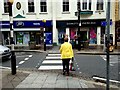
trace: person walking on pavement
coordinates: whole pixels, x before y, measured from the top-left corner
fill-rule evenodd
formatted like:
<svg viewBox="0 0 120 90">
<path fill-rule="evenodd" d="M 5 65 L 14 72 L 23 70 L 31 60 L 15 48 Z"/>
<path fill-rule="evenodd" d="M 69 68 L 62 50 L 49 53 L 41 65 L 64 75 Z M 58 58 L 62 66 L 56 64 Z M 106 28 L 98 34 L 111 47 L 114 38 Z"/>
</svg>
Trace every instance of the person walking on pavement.
<svg viewBox="0 0 120 90">
<path fill-rule="evenodd" d="M 73 56 L 73 52 L 72 45 L 68 42 L 68 38 L 66 36 L 64 39 L 64 43 L 61 45 L 60 50 L 61 56 L 63 67 L 63 74 L 64 76 L 66 71 L 67 71 L 67 75 L 69 75 L 69 64 L 70 58 L 71 60 Z"/>
</svg>

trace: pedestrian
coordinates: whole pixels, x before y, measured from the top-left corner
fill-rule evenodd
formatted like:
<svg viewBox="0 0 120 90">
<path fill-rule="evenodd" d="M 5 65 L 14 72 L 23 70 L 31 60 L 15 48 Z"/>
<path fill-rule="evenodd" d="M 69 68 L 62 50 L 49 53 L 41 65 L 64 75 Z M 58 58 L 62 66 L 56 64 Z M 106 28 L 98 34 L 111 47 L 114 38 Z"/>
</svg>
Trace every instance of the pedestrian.
<svg viewBox="0 0 120 90">
<path fill-rule="evenodd" d="M 63 67 L 63 74 L 64 76 L 66 71 L 68 76 L 69 74 L 69 64 L 70 58 L 71 60 L 73 56 L 73 52 L 72 45 L 68 42 L 68 38 L 66 38 L 68 37 L 64 38 L 64 43 L 61 45 L 60 50 L 61 56 Z"/>
<path fill-rule="evenodd" d="M 68 38 L 68 42 L 70 43 L 70 38 L 67 33 L 65 36 L 65 38 Z"/>
</svg>

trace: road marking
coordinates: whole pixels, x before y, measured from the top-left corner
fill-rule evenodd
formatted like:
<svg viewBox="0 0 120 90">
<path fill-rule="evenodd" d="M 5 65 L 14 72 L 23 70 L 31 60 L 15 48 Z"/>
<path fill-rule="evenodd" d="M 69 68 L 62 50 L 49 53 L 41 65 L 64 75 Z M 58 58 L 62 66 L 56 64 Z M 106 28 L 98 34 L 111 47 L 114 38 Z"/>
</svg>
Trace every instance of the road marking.
<svg viewBox="0 0 120 90">
<path fill-rule="evenodd" d="M 29 57 L 32 57 L 34 55 L 29 55 Z"/>
<path fill-rule="evenodd" d="M 81 74 L 83 72 L 78 72 Z"/>
<path fill-rule="evenodd" d="M 57 69 L 63 69 L 63 67 L 61 66 L 41 66 L 37 69 L 40 70 L 44 70 Z"/>
<path fill-rule="evenodd" d="M 79 67 L 78 64 L 77 67 Z"/>
<path fill-rule="evenodd" d="M 45 60 L 41 63 L 45 64 L 49 64 L 47 63 L 52 64 L 50 63 L 56 64 L 54 63 L 59 64 L 63 63 L 62 62 L 62 60 Z"/>
<path fill-rule="evenodd" d="M 48 56 L 61 56 L 61 54 L 48 54 Z"/>
<path fill-rule="evenodd" d="M 93 77 L 93 79 L 97 80 L 106 81 L 106 79 L 104 78 L 97 77 Z M 116 80 L 108 80 L 111 82 L 115 83 L 119 83 L 120 85 L 120 82 Z"/>
<path fill-rule="evenodd" d="M 1 69 L 12 69 L 10 67 L 6 67 L 0 66 Z"/>
<path fill-rule="evenodd" d="M 77 69 L 80 70 L 80 68 Z"/>
<path fill-rule="evenodd" d="M 29 59 L 30 58 L 26 58 L 24 59 L 25 61 Z"/>
<path fill-rule="evenodd" d="M 16 66 L 17 69 L 19 66 Z"/>
<path fill-rule="evenodd" d="M 22 64 L 26 61 L 22 61 L 20 62 L 18 63 L 21 64 Z"/>
<path fill-rule="evenodd" d="M 46 59 L 61 59 L 61 57 L 46 57 Z"/>
</svg>

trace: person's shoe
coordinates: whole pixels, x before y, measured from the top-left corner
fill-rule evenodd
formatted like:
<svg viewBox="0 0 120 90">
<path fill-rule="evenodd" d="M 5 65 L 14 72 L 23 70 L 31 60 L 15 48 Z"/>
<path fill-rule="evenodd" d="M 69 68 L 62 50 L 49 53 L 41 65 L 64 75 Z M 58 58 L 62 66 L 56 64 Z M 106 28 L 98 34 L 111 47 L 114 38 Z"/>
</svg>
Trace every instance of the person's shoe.
<svg viewBox="0 0 120 90">
<path fill-rule="evenodd" d="M 63 75 L 65 75 L 65 72 L 63 72 Z"/>
<path fill-rule="evenodd" d="M 69 76 L 69 73 L 67 73 L 67 76 Z"/>
</svg>

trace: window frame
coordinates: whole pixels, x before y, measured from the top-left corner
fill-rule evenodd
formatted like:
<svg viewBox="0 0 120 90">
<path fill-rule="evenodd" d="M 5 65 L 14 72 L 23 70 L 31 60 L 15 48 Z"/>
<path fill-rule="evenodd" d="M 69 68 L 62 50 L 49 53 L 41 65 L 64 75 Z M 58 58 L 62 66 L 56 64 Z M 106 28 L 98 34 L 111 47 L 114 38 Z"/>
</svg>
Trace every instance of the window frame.
<svg viewBox="0 0 120 90">
<path fill-rule="evenodd" d="M 65 12 L 69 12 L 70 8 L 69 5 L 69 3 L 70 5 L 69 0 L 63 0 L 63 4 L 62 2 L 63 6 L 62 4 L 63 10 L 61 11 Z"/>
<path fill-rule="evenodd" d="M 40 0 L 40 13 L 47 13 L 47 0 Z M 41 4 L 44 3 L 46 4 Z"/>
<path fill-rule="evenodd" d="M 34 13 L 35 11 L 35 5 L 34 0 L 28 0 L 28 13 Z"/>
<path fill-rule="evenodd" d="M 104 4 L 103 0 L 97 0 L 96 6 L 96 10 L 99 11 L 103 11 L 104 9 Z"/>
<path fill-rule="evenodd" d="M 9 3 L 8 0 L 4 0 L 4 13 L 9 13 Z M 8 11 L 6 10 L 7 8 L 8 10 Z M 6 4 L 6 5 L 5 6 L 5 4 Z"/>
<path fill-rule="evenodd" d="M 87 11 L 85 10 L 90 11 L 91 11 L 92 7 L 91 9 L 92 5 L 92 4 L 91 0 L 77 0 L 77 10 L 78 8 L 78 3 L 80 3 L 80 7 L 81 11 Z"/>
</svg>

